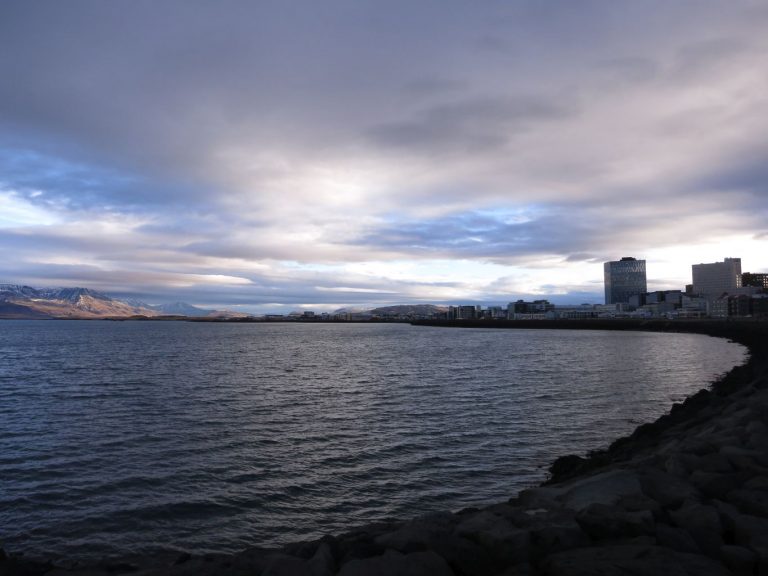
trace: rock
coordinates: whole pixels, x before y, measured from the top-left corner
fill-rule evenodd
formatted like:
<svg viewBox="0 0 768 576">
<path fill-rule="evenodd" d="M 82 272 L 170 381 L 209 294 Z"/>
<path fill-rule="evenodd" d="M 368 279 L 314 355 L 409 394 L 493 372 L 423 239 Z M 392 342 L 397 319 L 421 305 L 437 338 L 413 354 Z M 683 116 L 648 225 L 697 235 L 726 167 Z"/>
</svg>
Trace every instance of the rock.
<svg viewBox="0 0 768 576">
<path fill-rule="evenodd" d="M 664 470 L 672 476 L 684 478 L 689 475 L 690 471 L 684 463 L 679 454 L 673 454 L 666 459 L 664 463 Z"/>
<path fill-rule="evenodd" d="M 748 435 L 745 441 L 745 445 L 749 447 L 754 449 L 759 450 L 765 447 L 768 443 L 768 431 L 762 431 L 757 432 L 753 432 Z M 764 460 L 763 457 L 760 461 Z"/>
<path fill-rule="evenodd" d="M 385 548 L 396 550 L 405 554 L 431 548 L 438 543 L 451 533 L 443 528 L 437 528 L 408 524 L 393 532 L 384 534 L 379 536 L 375 539 L 376 544 Z"/>
<path fill-rule="evenodd" d="M 744 485 L 744 489 L 753 490 L 763 491 L 768 492 L 768 474 L 763 476 L 757 476 L 747 481 Z"/>
<path fill-rule="evenodd" d="M 497 539 L 501 539 L 518 529 L 505 518 L 484 510 L 467 516 L 454 528 L 454 532 L 461 536 L 472 536 L 480 532 L 484 532 Z"/>
<path fill-rule="evenodd" d="M 762 455 L 764 451 L 757 450 L 744 448 L 740 446 L 736 445 L 727 445 L 723 446 L 719 449 L 719 453 L 726 456 L 737 456 L 756 457 Z"/>
<path fill-rule="evenodd" d="M 725 474 L 721 473 L 704 472 L 697 470 L 691 474 L 690 479 L 691 483 L 707 498 L 714 499 L 725 500 L 728 493 L 738 489 L 750 478 L 754 475 L 750 472 L 746 471 Z"/>
<path fill-rule="evenodd" d="M 455 525 L 460 521 L 461 516 L 445 513 L 441 513 L 420 518 L 402 525 L 395 530 L 377 536 L 374 541 L 379 546 L 396 550 L 400 552 L 407 553 L 428 549 L 436 549 L 449 538 Z"/>
<path fill-rule="evenodd" d="M 582 530 L 594 540 L 623 539 L 653 533 L 653 517 L 651 511 L 628 512 L 619 507 L 596 503 L 589 506 L 579 511 L 576 517 L 578 523 Z"/>
<path fill-rule="evenodd" d="M 489 555 L 494 565 L 499 566 L 504 566 L 528 560 L 530 547 L 530 531 L 513 526 L 507 519 L 487 511 L 483 511 L 467 518 L 455 527 L 454 533 L 475 543 Z"/>
<path fill-rule="evenodd" d="M 453 570 L 457 573 L 466 576 L 484 576 L 498 571 L 498 563 L 496 559 L 491 557 L 487 550 L 474 542 L 464 538 L 456 537 L 456 540 L 448 540 L 448 546 L 434 550 L 446 560 Z"/>
<path fill-rule="evenodd" d="M 556 479 L 559 478 L 567 478 L 578 472 L 587 462 L 586 458 L 576 455 L 566 455 L 556 459 L 549 469 L 551 476 Z"/>
<path fill-rule="evenodd" d="M 560 507 L 554 507 L 549 509 L 534 509 L 518 510 L 511 514 L 507 517 L 511 524 L 515 527 L 531 531 L 544 527 L 552 525 L 572 525 L 575 520 L 576 513 L 572 510 Z"/>
<path fill-rule="evenodd" d="M 625 470 L 613 470 L 570 483 L 563 487 L 559 499 L 564 507 L 577 511 L 595 503 L 610 505 L 615 504 L 624 496 L 642 493 L 641 485 L 636 474 Z"/>
<path fill-rule="evenodd" d="M 364 530 L 355 532 L 338 537 L 339 547 L 338 555 L 342 563 L 354 558 L 365 558 L 382 554 L 386 548 L 374 541 L 381 533 L 370 533 Z"/>
<path fill-rule="evenodd" d="M 752 470 L 759 466 L 759 460 L 764 454 L 757 450 L 747 449 L 737 446 L 725 446 L 721 448 L 719 453 L 726 457 L 731 465 L 736 470 Z"/>
<path fill-rule="evenodd" d="M 698 553 L 699 549 L 696 543 L 688 532 L 680 528 L 670 526 L 666 524 L 656 524 L 656 537 L 658 545 L 680 552 L 687 553 Z"/>
<path fill-rule="evenodd" d="M 444 559 L 432 551 L 415 552 L 407 555 L 393 550 L 387 550 L 383 555 L 362 559 L 354 559 L 343 565 L 338 576 L 453 576 L 453 572 Z"/>
<path fill-rule="evenodd" d="M 552 553 L 584 546 L 588 546 L 591 542 L 590 538 L 581 528 L 575 520 L 569 523 L 563 524 L 548 524 L 531 531 L 531 536 L 532 556 L 543 557 Z"/>
<path fill-rule="evenodd" d="M 743 547 L 730 545 L 726 545 L 720 548 L 720 556 L 724 565 L 735 575 L 741 575 L 748 576 L 754 574 L 759 558 L 757 554 L 753 551 Z"/>
<path fill-rule="evenodd" d="M 329 576 L 335 572 L 336 568 L 336 562 L 332 551 L 331 546 L 328 542 L 323 542 L 318 548 L 312 558 L 307 561 L 307 565 L 312 576 Z"/>
<path fill-rule="evenodd" d="M 730 541 L 735 544 L 749 547 L 756 550 L 761 548 L 768 550 L 768 519 L 763 518 L 750 515 L 739 512 L 736 507 L 730 504 L 722 502 L 714 502 L 722 519 L 722 523 L 724 527 L 728 532 Z"/>
<path fill-rule="evenodd" d="M 696 456 L 692 454 L 680 454 L 679 458 L 689 472 L 699 471 L 725 473 L 732 472 L 733 468 L 727 456 L 718 452 L 701 456 Z"/>
<path fill-rule="evenodd" d="M 548 509 L 557 506 L 556 498 L 560 492 L 556 489 L 545 487 L 540 487 L 522 490 L 514 500 L 516 504 L 528 509 Z"/>
<path fill-rule="evenodd" d="M 102 565 L 104 570 L 110 573 L 117 574 L 121 574 L 135 572 L 139 570 L 139 566 L 131 562 L 121 561 L 116 561 L 112 562 L 107 562 Z"/>
<path fill-rule="evenodd" d="M 758 420 L 754 419 L 750 419 L 745 426 L 745 432 L 747 435 L 754 434 L 763 434 L 768 436 L 768 426 L 764 423 Z"/>
<path fill-rule="evenodd" d="M 274 554 L 269 560 L 261 576 L 313 576 L 305 560 L 296 557 L 283 554 Z"/>
<path fill-rule="evenodd" d="M 693 437 L 695 438 L 685 439 L 680 443 L 679 448 L 680 451 L 697 456 L 700 456 L 712 453 L 717 451 L 717 446 L 713 444 L 709 438 L 703 438 Z"/>
<path fill-rule="evenodd" d="M 757 516 L 768 517 L 768 492 L 761 490 L 740 489 L 728 492 L 726 500 L 738 508 L 740 512 Z"/>
<path fill-rule="evenodd" d="M 658 502 L 650 498 L 644 494 L 633 494 L 631 495 L 622 496 L 617 503 L 617 506 L 629 512 L 641 512 L 648 511 L 655 517 L 661 513 L 661 507 Z"/>
<path fill-rule="evenodd" d="M 723 528 L 718 511 L 715 507 L 705 505 L 690 500 L 685 502 L 680 509 L 670 512 L 670 516 L 677 525 L 689 533 L 701 551 L 706 554 L 716 554 L 723 544 Z"/>
<path fill-rule="evenodd" d="M 761 576 L 768 574 L 768 548 L 757 547 L 753 549 L 758 557 L 758 561 L 757 574 Z"/>
<path fill-rule="evenodd" d="M 547 558 L 541 565 L 542 575 L 561 576 L 703 576 L 727 576 L 731 573 L 720 563 L 701 555 L 686 554 L 655 546 L 600 546 L 602 547 L 581 548 L 558 553 Z"/>
<path fill-rule="evenodd" d="M 164 576 L 168 575 L 177 576 L 217 576 L 224 573 L 230 576 L 246 576 L 252 574 L 262 574 L 265 568 L 271 560 L 275 553 L 257 549 L 251 549 L 234 555 L 215 555 L 193 556 L 180 564 L 171 563 L 166 567 L 148 571 L 144 570 L 137 572 L 135 576 Z M 79 571 L 69 576 L 86 576 Z"/>
<path fill-rule="evenodd" d="M 514 524 L 519 517 L 521 512 L 518 506 L 514 506 L 508 503 L 501 503 L 488 506 L 485 510 L 503 518 L 504 518 Z"/>
<path fill-rule="evenodd" d="M 494 564 L 488 550 L 483 548 L 475 541 L 462 537 L 455 533 L 448 524 L 434 525 L 423 522 L 417 521 L 406 524 L 397 530 L 380 536 L 376 538 L 376 545 L 406 554 L 419 551 L 432 550 L 442 557 L 454 568 L 465 574 L 486 574 L 493 569 Z"/>
<path fill-rule="evenodd" d="M 502 571 L 494 575 L 496 576 L 534 576 L 536 573 L 532 565 L 528 563 L 523 563 L 521 564 L 516 564 L 512 566 L 506 568 Z"/>
<path fill-rule="evenodd" d="M 655 468 L 646 468 L 640 472 L 638 476 L 644 494 L 666 508 L 675 508 L 681 505 L 684 501 L 694 499 L 699 496 L 696 488 L 686 481 L 674 475 Z"/>
</svg>

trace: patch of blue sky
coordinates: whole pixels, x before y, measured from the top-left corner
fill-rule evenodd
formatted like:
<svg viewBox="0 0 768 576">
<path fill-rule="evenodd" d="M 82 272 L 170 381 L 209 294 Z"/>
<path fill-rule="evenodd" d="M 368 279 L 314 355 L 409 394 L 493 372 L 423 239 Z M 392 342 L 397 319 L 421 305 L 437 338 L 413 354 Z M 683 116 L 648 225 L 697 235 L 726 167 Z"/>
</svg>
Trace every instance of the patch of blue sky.
<svg viewBox="0 0 768 576">
<path fill-rule="evenodd" d="M 141 178 L 113 169 L 81 162 L 74 162 L 58 156 L 41 153 L 33 150 L 4 147 L 0 149 L 0 170 L 5 186 L 14 190 L 19 195 L 33 200 L 43 195 L 47 201 L 55 200 L 60 204 L 82 209 L 128 203 L 132 202 L 132 192 L 141 182 Z"/>
<path fill-rule="evenodd" d="M 60 222 L 60 217 L 54 212 L 32 202 L 24 195 L 12 190 L 4 190 L 0 187 L 0 228 L 21 228 L 33 226 L 50 225 Z"/>
</svg>

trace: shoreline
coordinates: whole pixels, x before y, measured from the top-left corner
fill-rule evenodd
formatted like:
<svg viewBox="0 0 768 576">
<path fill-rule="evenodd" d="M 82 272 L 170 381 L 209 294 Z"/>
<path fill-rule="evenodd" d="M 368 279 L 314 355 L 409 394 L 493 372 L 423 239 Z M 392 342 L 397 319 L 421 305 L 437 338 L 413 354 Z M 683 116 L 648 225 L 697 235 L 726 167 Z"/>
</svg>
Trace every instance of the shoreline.
<svg viewBox="0 0 768 576">
<path fill-rule="evenodd" d="M 535 321 L 418 321 L 416 325 L 477 328 L 516 329 L 632 330 L 662 332 L 690 332 L 725 338 L 748 347 L 749 359 L 680 404 L 673 405 L 668 413 L 587 456 L 563 456 L 550 465 L 550 478 L 538 487 L 524 490 L 507 502 L 450 513 L 437 513 L 407 521 L 363 526 L 345 534 L 289 545 L 279 549 L 251 549 L 236 554 L 151 556 L 86 566 L 61 562 L 55 565 L 0 552 L 0 574 L 98 575 L 103 574 L 305 574 L 309 575 L 420 574 L 559 574 L 768 574 L 768 322 L 587 320 Z"/>
</svg>

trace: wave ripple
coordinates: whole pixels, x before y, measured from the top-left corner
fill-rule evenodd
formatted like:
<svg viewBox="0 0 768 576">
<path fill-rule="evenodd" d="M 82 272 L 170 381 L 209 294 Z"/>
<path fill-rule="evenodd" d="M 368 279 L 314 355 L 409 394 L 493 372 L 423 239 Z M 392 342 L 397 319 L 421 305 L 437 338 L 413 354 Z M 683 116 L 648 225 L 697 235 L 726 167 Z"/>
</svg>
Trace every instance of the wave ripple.
<svg viewBox="0 0 768 576">
<path fill-rule="evenodd" d="M 12 550 L 83 558 L 174 550 L 230 552 L 256 545 L 269 546 L 346 530 L 353 524 L 483 504 L 508 497 L 543 478 L 544 466 L 560 455 L 596 448 L 665 412 L 669 407 L 744 359 L 745 348 L 701 335 L 586 331 L 447 329 L 401 325 L 244 324 L 0 321 L 0 543 Z"/>
</svg>

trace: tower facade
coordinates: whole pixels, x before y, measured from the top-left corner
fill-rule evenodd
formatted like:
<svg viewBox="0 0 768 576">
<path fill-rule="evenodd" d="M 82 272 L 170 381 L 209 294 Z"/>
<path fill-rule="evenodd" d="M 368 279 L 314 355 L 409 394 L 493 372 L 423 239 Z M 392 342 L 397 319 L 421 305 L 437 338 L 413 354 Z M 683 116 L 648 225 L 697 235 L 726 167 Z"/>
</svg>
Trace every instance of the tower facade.
<svg viewBox="0 0 768 576">
<path fill-rule="evenodd" d="M 693 293 L 709 298 L 716 298 L 725 292 L 730 292 L 741 287 L 741 258 L 725 258 L 724 262 L 705 263 L 692 265 Z"/>
<path fill-rule="evenodd" d="M 605 304 L 628 303 L 631 296 L 639 295 L 647 293 L 646 266 L 645 260 L 640 260 L 630 257 L 625 257 L 618 261 L 612 261 L 604 263 Z"/>
</svg>

